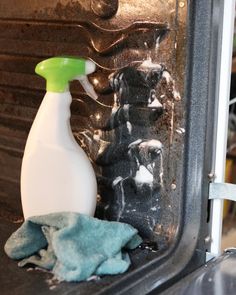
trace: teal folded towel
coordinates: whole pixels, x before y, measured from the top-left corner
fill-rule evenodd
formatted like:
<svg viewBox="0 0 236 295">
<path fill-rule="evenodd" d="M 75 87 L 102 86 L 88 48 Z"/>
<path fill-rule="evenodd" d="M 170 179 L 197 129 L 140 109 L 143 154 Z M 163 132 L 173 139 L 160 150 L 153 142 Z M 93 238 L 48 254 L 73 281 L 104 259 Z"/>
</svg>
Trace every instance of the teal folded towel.
<svg viewBox="0 0 236 295">
<path fill-rule="evenodd" d="M 131 263 L 127 253 L 123 249 L 135 249 L 142 241 L 136 230 L 130 225 L 123 223 L 105 221 L 77 213 L 63 213 L 56 213 L 40 216 L 33 217 L 26 220 L 18 230 L 11 235 L 5 245 L 5 252 L 10 258 L 20 260 L 19 266 L 23 266 L 27 264 L 33 264 L 53 272 L 57 279 L 69 281 L 80 281 L 85 280 L 94 275 L 116 274 L 125 272 Z"/>
</svg>

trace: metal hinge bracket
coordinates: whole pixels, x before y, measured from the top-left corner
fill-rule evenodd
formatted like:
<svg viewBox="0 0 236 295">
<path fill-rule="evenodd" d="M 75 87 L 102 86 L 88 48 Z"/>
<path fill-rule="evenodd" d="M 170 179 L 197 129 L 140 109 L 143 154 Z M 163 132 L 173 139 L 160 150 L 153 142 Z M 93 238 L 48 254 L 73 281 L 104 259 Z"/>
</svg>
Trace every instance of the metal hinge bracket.
<svg viewBox="0 0 236 295">
<path fill-rule="evenodd" d="M 225 199 L 229 200 L 236 201 L 236 186 L 235 184 L 225 183 L 210 183 L 209 190 L 209 199 Z"/>
</svg>

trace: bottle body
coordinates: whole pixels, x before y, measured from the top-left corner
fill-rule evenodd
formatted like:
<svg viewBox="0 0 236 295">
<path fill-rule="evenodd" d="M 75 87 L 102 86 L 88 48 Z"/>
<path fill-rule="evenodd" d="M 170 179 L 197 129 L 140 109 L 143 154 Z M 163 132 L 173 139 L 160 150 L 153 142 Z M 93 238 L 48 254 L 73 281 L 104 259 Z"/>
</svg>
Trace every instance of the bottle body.
<svg viewBox="0 0 236 295">
<path fill-rule="evenodd" d="M 21 194 L 24 217 L 27 218 L 31 216 L 40 215 L 57 212 L 77 212 L 93 216 L 95 211 L 97 190 L 96 178 L 91 164 L 85 153 L 75 140 L 70 127 L 70 104 L 72 99 L 69 92 L 59 93 L 47 92 L 40 107 L 30 131 L 27 141 L 21 169 Z"/>
</svg>

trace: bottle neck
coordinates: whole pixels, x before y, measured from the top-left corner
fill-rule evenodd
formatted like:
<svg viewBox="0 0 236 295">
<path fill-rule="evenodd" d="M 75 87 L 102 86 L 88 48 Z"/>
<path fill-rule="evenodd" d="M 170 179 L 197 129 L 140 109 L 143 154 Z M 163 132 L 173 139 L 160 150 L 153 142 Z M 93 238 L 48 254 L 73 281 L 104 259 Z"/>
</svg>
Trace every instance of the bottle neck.
<svg viewBox="0 0 236 295">
<path fill-rule="evenodd" d="M 36 141 L 42 144 L 54 145 L 67 148 L 74 148 L 75 143 L 76 143 L 71 130 L 70 121 L 71 112 L 70 111 L 70 106 L 72 99 L 70 92 L 57 93 L 55 92 L 47 92 L 44 97 L 37 114 L 33 124 L 30 132 L 29 137 L 32 141 Z"/>
</svg>

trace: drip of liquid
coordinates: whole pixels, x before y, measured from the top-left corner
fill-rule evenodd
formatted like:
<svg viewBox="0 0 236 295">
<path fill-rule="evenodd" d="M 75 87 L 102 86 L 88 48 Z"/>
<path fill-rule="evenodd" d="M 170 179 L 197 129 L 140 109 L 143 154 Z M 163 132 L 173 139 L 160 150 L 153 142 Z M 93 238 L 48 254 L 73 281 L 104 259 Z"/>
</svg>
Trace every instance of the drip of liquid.
<svg viewBox="0 0 236 295">
<path fill-rule="evenodd" d="M 128 121 L 127 120 L 126 125 L 129 133 L 131 136 L 132 130 L 132 124 Z"/>
<path fill-rule="evenodd" d="M 160 36 L 158 36 L 156 40 L 155 50 L 158 51 L 160 44 Z"/>
<path fill-rule="evenodd" d="M 171 130 L 170 135 L 170 142 L 171 144 L 173 143 L 173 139 L 174 129 L 173 131 L 174 125 L 174 111 L 175 105 L 172 101 L 171 106 L 171 121 L 170 126 Z"/>
<path fill-rule="evenodd" d="M 161 152 L 160 157 L 160 175 L 159 173 L 160 180 L 160 184 L 163 188 L 163 177 L 164 173 L 163 164 L 163 156 Z"/>
<path fill-rule="evenodd" d="M 114 95 L 114 102 L 112 108 L 112 115 L 116 113 L 119 107 L 117 96 L 116 92 Z"/>
<path fill-rule="evenodd" d="M 120 221 L 120 219 L 122 216 L 124 212 L 125 204 L 125 195 L 124 191 L 123 182 L 126 178 L 125 179 L 120 176 L 118 176 L 113 182 L 113 187 L 118 186 L 119 186 L 119 193 L 120 191 L 119 197 L 120 195 L 119 210 L 117 220 L 118 221 Z"/>
</svg>

